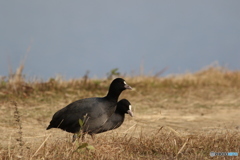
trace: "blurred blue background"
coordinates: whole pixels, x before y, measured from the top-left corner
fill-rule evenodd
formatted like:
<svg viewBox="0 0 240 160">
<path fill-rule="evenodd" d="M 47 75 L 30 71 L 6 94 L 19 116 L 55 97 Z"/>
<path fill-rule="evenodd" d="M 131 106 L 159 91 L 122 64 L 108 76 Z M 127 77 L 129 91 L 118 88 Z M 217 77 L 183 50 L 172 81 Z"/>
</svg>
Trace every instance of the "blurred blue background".
<svg viewBox="0 0 240 160">
<path fill-rule="evenodd" d="M 141 71 L 146 75 L 153 75 L 165 68 L 164 75 L 197 71 L 216 61 L 221 65 L 233 70 L 240 70 L 240 0 L 203 0 L 199 1 L 185 0 L 166 1 L 158 0 L 145 1 L 141 0 L 123 0 L 119 1 L 107 0 L 95 0 L 87 1 L 77 0 L 67 1 L 63 0 L 53 1 L 16 0 L 10 1 L 1 0 L 0 3 L 0 76 L 7 76 L 11 67 L 14 71 L 25 58 L 25 63 L 24 74 L 28 76 L 33 76 L 45 79 L 56 76 L 58 73 L 67 79 L 72 78 L 78 78 L 83 76 L 87 70 L 90 71 L 89 77 L 95 77 L 102 78 L 106 77 L 106 73 L 117 67 L 121 73 L 129 75 L 138 75 Z"/>
</svg>

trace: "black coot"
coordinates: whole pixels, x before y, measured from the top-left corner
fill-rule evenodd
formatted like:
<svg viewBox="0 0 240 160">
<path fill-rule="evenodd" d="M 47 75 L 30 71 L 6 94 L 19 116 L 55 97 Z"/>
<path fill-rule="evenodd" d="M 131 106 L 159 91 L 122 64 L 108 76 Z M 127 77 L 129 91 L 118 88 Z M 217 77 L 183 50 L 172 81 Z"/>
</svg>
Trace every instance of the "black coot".
<svg viewBox="0 0 240 160">
<path fill-rule="evenodd" d="M 117 103 L 117 107 L 115 111 L 112 115 L 106 122 L 97 132 L 93 133 L 92 134 L 96 134 L 104 132 L 115 129 L 121 126 L 124 120 L 125 116 L 125 114 L 129 114 L 132 118 L 133 116 L 133 114 L 131 108 L 131 104 L 127 99 L 123 99 L 121 100 Z M 91 135 L 91 133 L 89 134 Z"/>
<path fill-rule="evenodd" d="M 104 124 L 115 111 L 119 95 L 120 95 L 123 90 L 127 89 L 131 89 L 131 87 L 126 83 L 124 79 L 120 78 L 115 78 L 110 85 L 108 93 L 105 97 L 98 97 L 82 99 L 77 101 L 73 102 L 55 113 L 52 118 L 48 127 L 47 126 L 47 130 L 53 128 L 59 128 L 68 132 L 74 133 L 78 133 L 80 131 L 80 127 L 84 133 L 94 133 L 97 129 L 101 128 Z M 80 126 L 79 120 L 85 121 L 84 122 L 84 124 L 82 128 Z"/>
</svg>

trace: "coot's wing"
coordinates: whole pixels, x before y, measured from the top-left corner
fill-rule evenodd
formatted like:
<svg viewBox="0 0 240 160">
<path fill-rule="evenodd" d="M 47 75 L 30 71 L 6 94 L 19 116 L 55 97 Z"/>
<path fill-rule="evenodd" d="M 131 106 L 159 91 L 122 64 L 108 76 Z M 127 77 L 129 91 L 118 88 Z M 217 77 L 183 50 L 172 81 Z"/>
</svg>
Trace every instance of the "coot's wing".
<svg viewBox="0 0 240 160">
<path fill-rule="evenodd" d="M 71 103 L 67 106 L 61 109 L 54 114 L 50 123 L 50 124 L 47 129 L 54 128 L 60 128 L 69 132 L 75 133 L 79 131 L 80 127 L 79 123 L 79 119 L 83 120 L 85 114 L 90 112 L 93 108 L 88 106 L 94 106 L 94 100 L 93 102 L 89 99 L 82 99 Z"/>
<path fill-rule="evenodd" d="M 86 121 L 84 128 L 84 132 L 87 132 L 95 129 L 98 128 L 104 124 L 107 120 L 109 118 L 109 114 L 110 114 L 115 111 L 114 104 L 115 103 L 110 103 L 105 100 L 106 99 L 100 98 L 89 98 L 85 99 L 82 99 L 74 102 L 63 108 L 55 113 L 47 129 L 54 128 L 60 128 L 69 132 L 75 133 L 79 132 L 80 127 L 79 120 L 80 118 L 83 122 L 84 118 Z M 106 111 L 106 107 L 110 107 L 112 109 L 110 110 Z"/>
</svg>

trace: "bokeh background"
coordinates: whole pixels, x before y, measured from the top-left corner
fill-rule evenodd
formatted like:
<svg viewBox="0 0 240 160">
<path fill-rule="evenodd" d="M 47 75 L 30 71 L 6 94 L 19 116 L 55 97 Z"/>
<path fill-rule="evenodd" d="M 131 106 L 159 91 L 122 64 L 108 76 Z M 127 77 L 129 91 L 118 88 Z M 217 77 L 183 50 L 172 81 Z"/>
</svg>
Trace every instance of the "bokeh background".
<svg viewBox="0 0 240 160">
<path fill-rule="evenodd" d="M 203 0 L 199 1 L 185 0 L 175 0 L 171 1 L 155 0 L 148 1 L 140 0 L 123 0 L 119 1 L 107 0 L 93 0 L 89 1 L 77 0 L 67 1 L 63 0 L 53 1 L 14 0 L 10 1 L 2 0 L 0 3 L 0 76 L 7 76 L 11 68 L 14 70 L 24 61 L 24 74 L 28 76 L 34 76 L 46 79 L 53 77 L 59 74 L 67 79 L 82 77 L 89 70 L 89 77 L 96 77 L 101 78 L 106 77 L 106 73 L 115 68 L 120 72 L 129 75 L 136 75 L 141 74 L 150 75 L 154 75 L 164 69 L 162 76 L 166 75 L 197 71 L 215 62 L 232 70 L 240 70 L 240 0 Z"/>
</svg>

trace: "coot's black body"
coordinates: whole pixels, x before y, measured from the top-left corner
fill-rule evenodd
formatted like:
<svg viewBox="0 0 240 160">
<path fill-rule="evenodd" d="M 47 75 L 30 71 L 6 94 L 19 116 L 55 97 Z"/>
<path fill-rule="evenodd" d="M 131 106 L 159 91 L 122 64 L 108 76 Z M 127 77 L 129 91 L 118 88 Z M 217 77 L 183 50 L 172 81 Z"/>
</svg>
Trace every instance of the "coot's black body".
<svg viewBox="0 0 240 160">
<path fill-rule="evenodd" d="M 108 93 L 105 97 L 98 97 L 82 99 L 74 102 L 65 107 L 58 111 L 54 114 L 50 123 L 48 127 L 47 126 L 47 130 L 53 128 L 59 128 L 68 132 L 74 133 L 78 133 L 79 132 L 81 127 L 80 126 L 79 120 L 85 121 L 82 130 L 85 133 L 89 133 L 94 132 L 103 126 L 110 116 L 115 112 L 118 99 L 119 96 L 123 90 L 127 89 L 131 89 L 131 87 L 130 86 L 126 84 L 125 80 L 124 80 L 120 78 L 115 78 L 117 79 L 113 80 L 110 86 Z"/>
<path fill-rule="evenodd" d="M 96 134 L 104 132 L 115 129 L 121 126 L 124 121 L 125 117 L 125 114 L 130 114 L 128 115 L 133 116 L 133 114 L 131 110 L 131 106 L 130 102 L 126 99 L 124 99 L 120 100 L 117 104 L 117 107 L 115 111 L 112 115 L 100 129 L 94 133 L 91 134 Z"/>
</svg>

